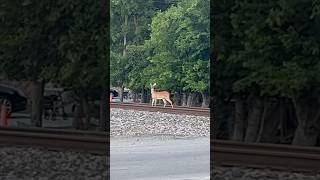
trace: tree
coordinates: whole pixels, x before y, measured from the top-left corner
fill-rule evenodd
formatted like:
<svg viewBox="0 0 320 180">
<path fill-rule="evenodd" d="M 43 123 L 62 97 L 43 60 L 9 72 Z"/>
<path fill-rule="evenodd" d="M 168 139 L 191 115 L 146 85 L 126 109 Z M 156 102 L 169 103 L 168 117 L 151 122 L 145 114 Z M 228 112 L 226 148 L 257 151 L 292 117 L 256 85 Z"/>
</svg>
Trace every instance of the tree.
<svg viewBox="0 0 320 180">
<path fill-rule="evenodd" d="M 58 52 L 53 43 L 54 39 L 59 36 L 64 31 L 62 26 L 60 26 L 62 22 L 60 14 L 62 10 L 60 3 L 53 3 L 46 1 L 37 2 L 32 0 L 26 1 L 20 1 L 15 0 L 11 1 L 4 1 L 1 6 L 2 6 L 0 16 L 1 25 L 0 30 L 1 33 L 0 38 L 0 67 L 8 79 L 31 81 L 33 89 L 31 97 L 32 105 L 32 117 L 31 119 L 32 125 L 41 127 L 42 99 L 44 84 L 47 78 L 47 72 L 53 73 L 54 71 L 60 64 L 58 57 Z"/>
<path fill-rule="evenodd" d="M 128 48 L 127 60 L 128 64 L 128 88 L 129 88 L 134 92 L 140 92 L 144 95 L 146 94 L 145 89 L 147 89 L 148 86 L 149 88 L 149 79 L 143 72 L 144 69 L 149 65 L 149 61 L 147 60 L 147 56 L 145 48 L 143 45 L 129 45 Z M 145 98 L 143 101 L 146 102 Z"/>
<path fill-rule="evenodd" d="M 64 63 L 60 70 L 61 76 L 56 79 L 56 82 L 73 89 L 79 97 L 78 102 L 77 127 L 81 129 L 86 129 L 89 127 L 90 117 L 90 109 L 89 101 L 98 99 L 99 98 L 101 102 L 100 107 L 100 129 L 106 130 L 107 108 L 107 83 L 109 73 L 108 68 L 108 54 L 107 43 L 109 38 L 108 35 L 108 16 L 106 11 L 107 5 L 98 1 L 69 1 L 65 2 L 67 11 L 66 15 L 69 21 L 66 25 L 66 33 L 55 41 L 59 51 L 60 57 Z M 73 12 L 71 16 L 69 16 L 69 12 Z"/>
<path fill-rule="evenodd" d="M 132 74 L 137 74 L 134 72 L 130 73 L 129 71 L 131 70 L 135 71 L 139 68 L 129 61 L 133 60 L 135 54 L 141 54 L 141 45 L 143 45 L 145 40 L 149 37 L 150 32 L 149 25 L 151 23 L 151 19 L 155 14 L 158 11 L 164 10 L 170 6 L 170 5 L 176 3 L 173 1 L 156 1 L 132 0 L 128 1 L 118 0 L 113 0 L 111 3 L 111 36 L 112 34 L 111 43 L 111 49 L 112 53 L 111 58 L 111 81 L 110 83 L 114 86 L 120 87 L 120 96 L 121 102 L 123 98 L 122 93 L 125 86 L 130 86 L 135 92 L 140 90 L 145 93 L 145 83 L 139 82 L 135 80 L 131 80 L 130 78 L 133 78 Z M 144 58 L 141 63 L 137 63 L 141 65 L 147 62 Z M 132 52 L 136 50 L 139 52 Z M 133 85 L 133 83 L 140 83 Z M 129 54 L 128 51 L 132 51 Z M 133 62 L 137 62 L 136 60 Z"/>
<path fill-rule="evenodd" d="M 225 3 L 228 11 L 218 17 L 223 19 L 223 23 L 219 24 L 215 27 L 215 35 L 216 46 L 215 53 L 217 65 L 221 68 L 229 71 L 229 76 L 223 70 L 217 73 L 217 82 L 225 86 L 216 88 L 225 91 L 224 95 L 235 100 L 236 114 L 234 122 L 234 138 L 249 141 L 259 141 L 266 135 L 271 133 L 267 126 L 275 134 L 277 130 L 271 127 L 282 126 L 287 123 L 293 124 L 296 118 L 299 124 L 295 127 L 295 134 L 292 144 L 315 144 L 318 133 L 312 129 L 317 127 L 319 119 L 315 109 L 311 108 L 316 105 L 319 91 L 319 81 L 317 76 L 318 68 L 319 38 L 318 34 L 319 25 L 316 1 L 289 1 L 275 0 L 273 1 L 259 2 L 237 1 L 233 3 Z M 288 121 L 284 120 L 286 114 L 290 114 Z M 280 133 L 284 133 L 286 127 L 281 127 Z M 248 127 L 244 127 L 244 121 L 248 121 Z M 292 113 L 290 106 L 294 105 L 295 109 Z M 272 111 L 274 106 L 281 110 Z M 273 106 L 270 105 L 271 100 L 275 102 Z M 301 107 L 309 107 L 307 110 Z M 246 128 L 246 132 L 241 131 Z"/>
<path fill-rule="evenodd" d="M 149 60 L 150 60 L 150 64 L 146 71 L 147 76 L 151 77 L 150 81 L 155 81 L 159 83 L 159 88 L 166 89 L 170 89 L 176 91 L 183 91 L 199 92 L 205 94 L 203 99 L 208 99 L 209 85 L 209 1 L 189 0 L 177 4 L 177 6 L 173 6 L 166 11 L 158 13 L 153 19 L 151 26 L 151 31 L 150 38 L 145 45 L 151 52 Z M 208 102 L 202 105 L 207 106 Z"/>
</svg>

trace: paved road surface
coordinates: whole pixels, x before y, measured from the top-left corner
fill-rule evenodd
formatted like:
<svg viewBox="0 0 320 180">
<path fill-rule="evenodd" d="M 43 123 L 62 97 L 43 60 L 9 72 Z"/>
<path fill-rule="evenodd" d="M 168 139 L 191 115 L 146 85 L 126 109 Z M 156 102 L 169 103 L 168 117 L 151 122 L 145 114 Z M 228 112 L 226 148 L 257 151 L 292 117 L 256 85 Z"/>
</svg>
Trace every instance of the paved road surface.
<svg viewBox="0 0 320 180">
<path fill-rule="evenodd" d="M 209 156 L 210 149 L 209 138 L 183 139 L 179 139 L 155 137 L 127 138 L 124 137 L 120 138 L 111 138 L 111 180 L 205 180 L 209 179 L 209 163 L 210 154 Z"/>
</svg>

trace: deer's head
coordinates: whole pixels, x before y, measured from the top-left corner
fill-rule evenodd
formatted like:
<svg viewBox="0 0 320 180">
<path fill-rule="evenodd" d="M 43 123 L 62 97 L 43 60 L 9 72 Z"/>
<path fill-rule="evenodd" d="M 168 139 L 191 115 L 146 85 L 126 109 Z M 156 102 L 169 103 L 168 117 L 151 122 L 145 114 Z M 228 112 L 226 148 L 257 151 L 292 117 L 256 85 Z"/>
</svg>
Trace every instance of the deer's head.
<svg viewBox="0 0 320 180">
<path fill-rule="evenodd" d="M 153 91 L 155 86 L 156 86 L 156 83 L 152 84 L 150 82 L 151 90 L 152 91 Z"/>
</svg>

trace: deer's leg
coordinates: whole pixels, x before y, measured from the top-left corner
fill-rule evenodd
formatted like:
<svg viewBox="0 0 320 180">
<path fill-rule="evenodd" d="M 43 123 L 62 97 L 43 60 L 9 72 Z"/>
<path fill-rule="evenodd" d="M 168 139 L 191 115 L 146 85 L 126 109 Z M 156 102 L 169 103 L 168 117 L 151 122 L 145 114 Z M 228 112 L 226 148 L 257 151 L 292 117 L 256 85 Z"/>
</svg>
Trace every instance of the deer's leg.
<svg viewBox="0 0 320 180">
<path fill-rule="evenodd" d="M 157 99 L 155 99 L 155 106 L 158 106 L 156 105 L 157 103 Z"/>
<path fill-rule="evenodd" d="M 152 99 L 152 107 L 154 103 L 154 99 Z"/>
<path fill-rule="evenodd" d="M 165 99 L 162 99 L 162 100 L 164 104 L 164 108 L 166 105 L 167 104 Z"/>
<path fill-rule="evenodd" d="M 173 109 L 173 105 L 172 102 L 169 98 L 167 100 L 171 105 Z"/>
</svg>

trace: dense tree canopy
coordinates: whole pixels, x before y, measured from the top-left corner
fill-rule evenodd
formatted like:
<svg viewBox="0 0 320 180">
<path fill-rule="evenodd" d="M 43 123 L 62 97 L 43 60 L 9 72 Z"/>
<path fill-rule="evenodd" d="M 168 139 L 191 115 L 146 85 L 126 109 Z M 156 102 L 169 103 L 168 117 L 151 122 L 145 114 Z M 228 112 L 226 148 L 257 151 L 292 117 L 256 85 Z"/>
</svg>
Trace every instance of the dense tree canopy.
<svg viewBox="0 0 320 180">
<path fill-rule="evenodd" d="M 270 141 L 270 137 L 280 134 L 280 141 L 285 141 L 283 136 L 292 136 L 291 143 L 305 145 L 314 145 L 319 134 L 318 129 L 320 121 L 318 112 L 320 83 L 318 74 L 320 66 L 319 51 L 320 38 L 319 34 L 320 26 L 319 2 L 315 0 L 300 1 L 296 0 L 248 1 L 241 0 L 239 1 L 223 1 L 214 5 L 214 52 L 214 65 L 215 96 L 231 100 L 227 103 L 234 102 L 235 114 L 230 122 L 234 129 L 230 131 L 235 140 L 258 141 Z M 269 139 L 264 138 L 268 133 Z M 289 133 L 294 131 L 294 135 Z"/>
<path fill-rule="evenodd" d="M 282 1 L 255 2 L 239 1 L 233 3 L 229 2 L 229 10 L 228 15 L 217 31 L 215 37 L 217 61 L 223 61 L 228 64 L 227 70 L 233 75 L 231 76 L 225 74 L 232 82 L 233 92 L 248 92 L 254 89 L 259 89 L 261 94 L 288 96 L 293 97 L 312 93 L 317 94 L 319 90 L 319 79 L 316 72 L 319 72 L 319 20 L 316 9 L 316 4 L 311 1 L 299 2 L 301 1 Z M 225 16 L 221 13 L 220 17 Z M 225 83 L 226 85 L 231 83 Z"/>
<path fill-rule="evenodd" d="M 2 6 L 0 16 L 1 25 L 0 30 L 0 68 L 5 70 L 4 74 L 11 79 L 26 80 L 37 80 L 45 78 L 45 74 L 47 70 L 56 65 L 58 61 L 57 56 L 57 51 L 54 47 L 54 39 L 58 37 L 64 30 L 60 20 L 61 4 L 57 3 L 48 5 L 48 1 L 37 2 L 32 0 L 28 1 L 12 0 L 14 1 L 5 1 L 0 5 Z"/>
<path fill-rule="evenodd" d="M 152 51 L 149 59 L 151 63 L 149 67 L 148 71 L 154 73 L 151 76 L 153 81 L 157 81 L 161 85 L 160 87 L 167 89 L 179 90 L 179 88 L 196 92 L 208 92 L 209 78 L 209 1 L 200 1 L 195 0 L 191 1 L 184 1 L 162 13 L 158 13 L 156 17 L 154 17 L 151 26 L 151 31 L 150 40 L 147 41 L 147 45 Z"/>
<path fill-rule="evenodd" d="M 111 62 L 111 84 L 114 86 L 124 87 L 125 86 L 135 91 L 149 89 L 150 82 L 157 82 L 158 88 L 169 90 L 172 92 L 194 92 L 208 94 L 209 86 L 209 1 L 192 0 L 184 1 L 169 1 L 160 3 L 156 1 L 144 1 L 143 3 L 136 1 L 115 1 L 112 1 L 111 31 L 112 35 L 111 46 L 112 51 Z"/>
</svg>

